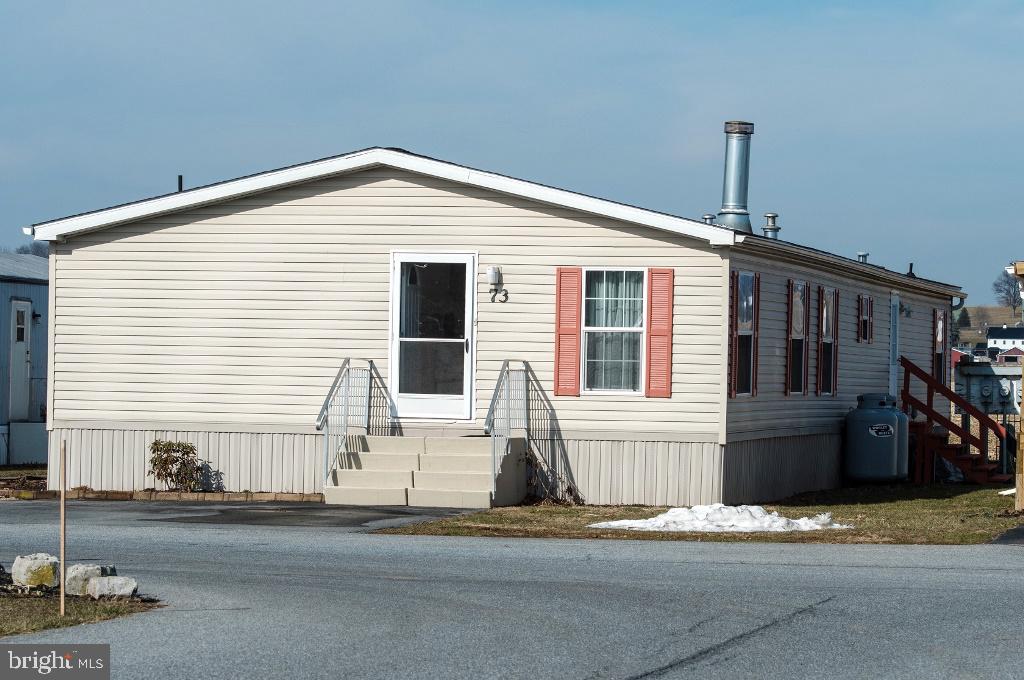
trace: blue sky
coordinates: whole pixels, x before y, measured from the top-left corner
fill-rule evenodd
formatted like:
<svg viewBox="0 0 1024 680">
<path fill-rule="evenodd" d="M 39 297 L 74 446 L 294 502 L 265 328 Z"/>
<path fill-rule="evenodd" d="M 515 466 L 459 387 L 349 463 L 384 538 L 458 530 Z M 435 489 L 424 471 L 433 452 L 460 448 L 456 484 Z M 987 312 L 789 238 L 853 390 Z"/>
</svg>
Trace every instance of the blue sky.
<svg viewBox="0 0 1024 680">
<path fill-rule="evenodd" d="M 779 212 L 783 238 L 847 255 L 866 249 L 874 261 L 904 272 L 910 260 L 920 275 L 962 284 L 975 304 L 991 301 L 990 283 L 1009 259 L 1020 258 L 1021 135 L 1024 130 L 1024 2 L 829 3 L 395 2 L 170 2 L 26 3 L 1 1 L 0 9 L 0 245 L 20 245 L 23 225 L 173 190 L 179 172 L 191 186 L 374 145 L 405 147 L 420 153 L 694 218 L 720 206 L 724 119 L 754 121 L 750 199 L 756 225 L 765 211 Z"/>
</svg>

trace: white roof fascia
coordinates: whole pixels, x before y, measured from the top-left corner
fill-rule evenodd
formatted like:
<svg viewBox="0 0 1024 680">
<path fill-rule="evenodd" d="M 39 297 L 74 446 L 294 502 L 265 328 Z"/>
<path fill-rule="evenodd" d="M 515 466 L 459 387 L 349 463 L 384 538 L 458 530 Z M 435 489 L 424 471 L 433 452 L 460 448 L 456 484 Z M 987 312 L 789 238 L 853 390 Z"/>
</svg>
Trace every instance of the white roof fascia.
<svg viewBox="0 0 1024 680">
<path fill-rule="evenodd" d="M 714 246 L 731 246 L 739 240 L 734 230 L 583 195 L 555 188 L 390 149 L 374 148 L 368 150 L 313 162 L 85 214 L 52 221 L 23 229 L 25 233 L 34 236 L 36 240 L 55 241 L 85 232 L 214 203 L 333 175 L 361 170 L 381 165 L 488 189 L 582 212 L 641 225 L 705 241 Z"/>
<path fill-rule="evenodd" d="M 967 294 L 958 286 L 922 278 L 908 276 L 876 265 L 862 263 L 831 253 L 805 247 L 784 241 L 765 238 L 742 238 L 737 241 L 744 244 L 739 250 L 776 260 L 785 259 L 791 263 L 799 265 L 821 267 L 848 275 L 855 275 L 865 280 L 874 281 L 884 281 L 905 290 L 916 291 L 934 295 L 966 298 Z"/>
</svg>

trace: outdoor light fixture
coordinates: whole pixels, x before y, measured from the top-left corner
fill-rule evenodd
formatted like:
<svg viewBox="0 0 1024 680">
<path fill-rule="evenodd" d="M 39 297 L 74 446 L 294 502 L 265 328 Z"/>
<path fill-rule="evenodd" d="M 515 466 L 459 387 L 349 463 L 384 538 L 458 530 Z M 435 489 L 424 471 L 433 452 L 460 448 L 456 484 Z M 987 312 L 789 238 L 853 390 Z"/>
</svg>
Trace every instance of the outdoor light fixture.
<svg viewBox="0 0 1024 680">
<path fill-rule="evenodd" d="M 497 266 L 489 266 L 487 269 L 487 280 L 490 287 L 491 301 L 495 302 L 499 293 L 503 297 L 499 300 L 502 304 L 508 300 L 508 291 L 502 287 L 502 277 L 501 268 Z"/>
</svg>

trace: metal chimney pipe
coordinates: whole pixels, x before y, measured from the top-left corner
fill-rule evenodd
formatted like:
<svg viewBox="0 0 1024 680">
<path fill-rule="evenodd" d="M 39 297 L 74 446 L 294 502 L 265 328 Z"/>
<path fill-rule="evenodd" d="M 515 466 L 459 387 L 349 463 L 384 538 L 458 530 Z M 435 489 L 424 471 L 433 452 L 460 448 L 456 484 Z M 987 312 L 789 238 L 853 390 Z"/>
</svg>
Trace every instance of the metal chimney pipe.
<svg viewBox="0 0 1024 680">
<path fill-rule="evenodd" d="M 747 208 L 749 171 L 750 141 L 755 128 L 752 123 L 740 121 L 727 121 L 724 126 L 726 137 L 726 147 L 722 207 L 718 214 L 717 223 L 741 232 L 752 233 L 752 229 Z"/>
<path fill-rule="evenodd" d="M 710 213 L 707 213 L 702 216 L 703 223 L 711 225 L 714 224 L 715 215 Z"/>
<path fill-rule="evenodd" d="M 857 254 L 857 258 L 859 262 L 865 263 L 869 262 L 868 261 L 869 252 L 859 251 Z"/>
<path fill-rule="evenodd" d="M 761 228 L 765 237 L 776 240 L 778 239 L 778 233 L 781 229 L 776 222 L 778 214 L 770 212 L 763 214 L 766 219 L 766 224 Z"/>
<path fill-rule="evenodd" d="M 177 191 L 182 193 L 184 184 L 183 179 L 183 175 L 179 174 L 177 177 L 177 184 L 178 186 Z"/>
</svg>

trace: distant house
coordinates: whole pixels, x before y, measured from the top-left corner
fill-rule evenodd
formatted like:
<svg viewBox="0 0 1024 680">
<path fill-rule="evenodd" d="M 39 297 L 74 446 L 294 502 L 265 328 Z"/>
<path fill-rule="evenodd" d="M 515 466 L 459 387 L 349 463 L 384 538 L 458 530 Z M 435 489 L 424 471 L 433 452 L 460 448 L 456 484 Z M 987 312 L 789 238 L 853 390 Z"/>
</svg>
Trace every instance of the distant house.
<svg viewBox="0 0 1024 680">
<path fill-rule="evenodd" d="M 987 335 L 987 347 L 991 349 L 995 349 L 1001 352 L 1013 347 L 1024 349 L 1024 327 L 1011 327 L 1004 325 L 1001 327 L 989 327 Z"/>
<path fill-rule="evenodd" d="M 70 484 L 110 489 L 140 489 L 155 485 L 146 468 L 146 446 L 156 437 L 193 441 L 228 490 L 324 492 L 327 502 L 481 507 L 517 501 L 503 480 L 521 481 L 524 446 L 537 467 L 538 492 L 573 489 L 584 502 L 666 504 L 760 501 L 840 484 L 841 424 L 860 393 L 899 392 L 904 356 L 938 382 L 949 380 L 949 317 L 961 288 L 919 277 L 752 232 L 746 207 L 746 151 L 753 125 L 728 123 L 726 196 L 717 219 L 695 220 L 638 208 L 390 148 L 364 150 L 36 225 L 28 231 L 51 244 L 51 284 L 54 289 L 49 422 L 51 459 L 65 440 L 75 461 Z"/>
<path fill-rule="evenodd" d="M 48 275 L 46 258 L 25 254 L 0 253 L 0 301 L 5 307 L 0 314 L 0 420 L 0 464 L 46 463 L 47 443 L 45 427 L 46 413 L 46 394 L 48 359 L 47 344 Z"/>
<path fill-rule="evenodd" d="M 1015 346 L 1007 350 L 1000 352 L 995 359 L 995 363 L 1000 364 L 1018 364 L 1022 363 L 1021 357 L 1024 356 L 1024 349 Z"/>
</svg>

